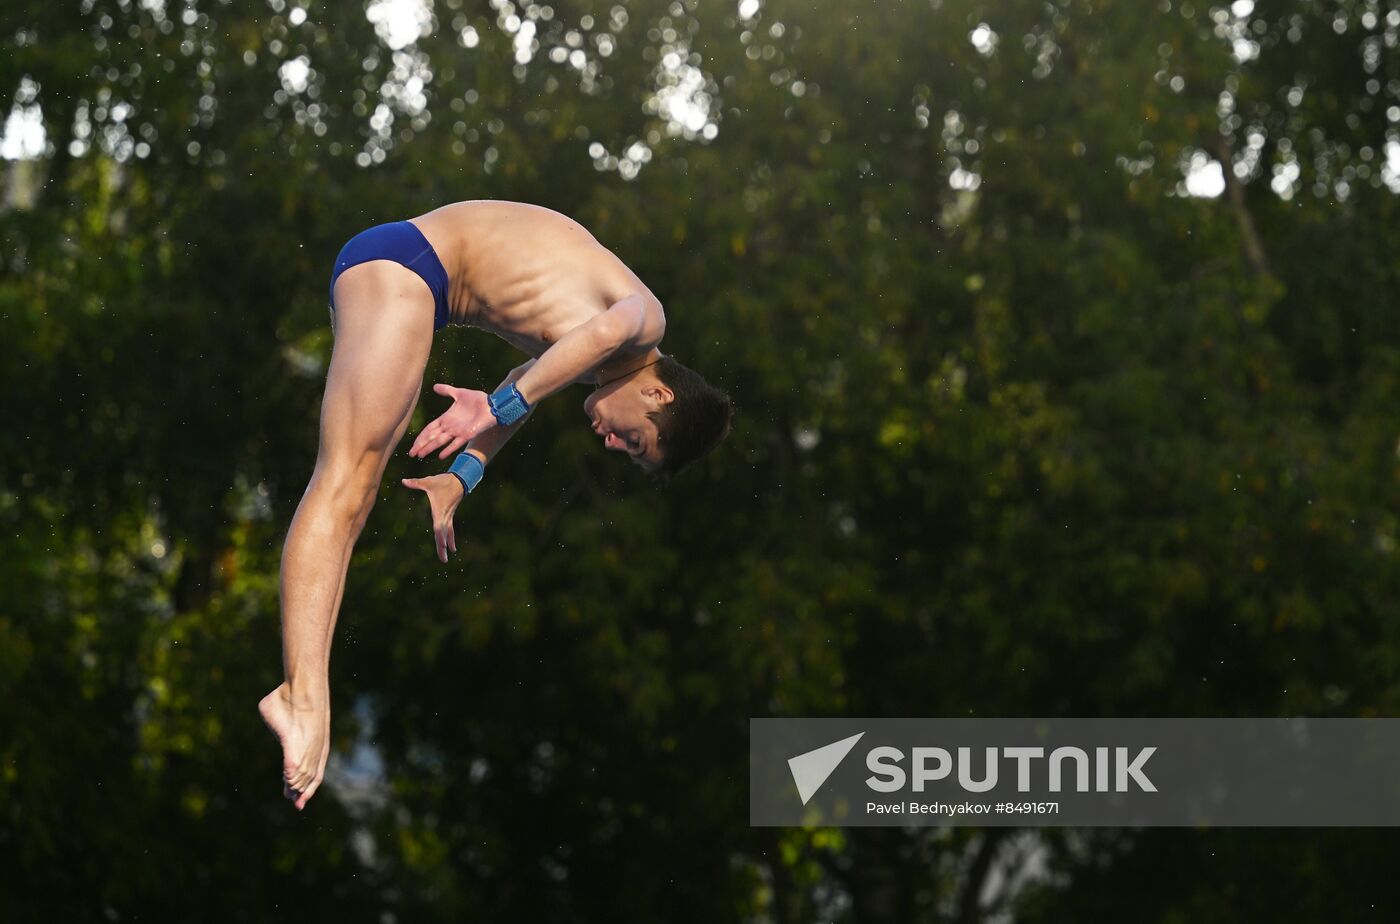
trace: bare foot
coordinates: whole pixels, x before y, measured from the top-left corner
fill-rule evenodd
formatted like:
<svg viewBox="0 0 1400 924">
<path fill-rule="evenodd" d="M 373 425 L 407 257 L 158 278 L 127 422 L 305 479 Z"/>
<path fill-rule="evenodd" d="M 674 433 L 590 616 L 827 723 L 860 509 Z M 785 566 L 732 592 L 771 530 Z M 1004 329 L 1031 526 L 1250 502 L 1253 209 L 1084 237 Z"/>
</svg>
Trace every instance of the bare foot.
<svg viewBox="0 0 1400 924">
<path fill-rule="evenodd" d="M 259 702 L 259 711 L 265 723 L 278 739 L 283 749 L 283 772 L 284 796 L 294 801 L 296 808 L 301 811 L 321 784 L 329 753 L 330 709 L 327 701 L 316 704 L 295 700 L 284 682 Z"/>
</svg>

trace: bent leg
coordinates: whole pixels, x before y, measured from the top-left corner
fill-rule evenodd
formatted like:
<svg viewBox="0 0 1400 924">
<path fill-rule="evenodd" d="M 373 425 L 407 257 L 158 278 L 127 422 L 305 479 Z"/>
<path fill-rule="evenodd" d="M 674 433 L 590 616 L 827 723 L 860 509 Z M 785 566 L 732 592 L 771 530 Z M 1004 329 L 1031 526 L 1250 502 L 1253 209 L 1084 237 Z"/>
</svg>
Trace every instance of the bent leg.
<svg viewBox="0 0 1400 924">
<path fill-rule="evenodd" d="M 284 782 L 301 809 L 319 784 L 329 750 L 329 651 L 351 552 L 372 507 L 390 453 L 406 431 L 421 385 L 432 341 L 434 315 L 432 294 L 415 274 L 398 264 L 376 261 L 348 269 L 338 280 L 335 295 L 335 340 L 322 407 L 319 452 L 313 476 L 295 514 L 285 542 L 281 573 L 281 597 L 285 682 L 265 698 L 259 709 L 284 746 Z"/>
</svg>

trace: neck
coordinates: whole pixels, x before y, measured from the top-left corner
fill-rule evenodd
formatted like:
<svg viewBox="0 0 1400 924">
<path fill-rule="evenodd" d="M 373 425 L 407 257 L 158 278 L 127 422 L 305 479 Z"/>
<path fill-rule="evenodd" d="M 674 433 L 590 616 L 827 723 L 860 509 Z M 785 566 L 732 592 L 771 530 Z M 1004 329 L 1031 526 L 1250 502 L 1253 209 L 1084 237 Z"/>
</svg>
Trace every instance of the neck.
<svg viewBox="0 0 1400 924">
<path fill-rule="evenodd" d="M 632 374 L 660 361 L 665 356 L 656 347 L 646 353 L 639 356 L 632 356 L 606 363 L 598 367 L 595 373 L 595 378 L 598 388 Z"/>
</svg>

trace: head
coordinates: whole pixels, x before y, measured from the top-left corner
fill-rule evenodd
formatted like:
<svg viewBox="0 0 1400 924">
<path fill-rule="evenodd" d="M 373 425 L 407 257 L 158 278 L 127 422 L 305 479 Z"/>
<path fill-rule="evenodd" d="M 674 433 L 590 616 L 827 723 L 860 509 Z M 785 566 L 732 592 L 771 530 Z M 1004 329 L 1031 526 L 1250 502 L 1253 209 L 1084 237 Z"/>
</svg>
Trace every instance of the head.
<svg viewBox="0 0 1400 924">
<path fill-rule="evenodd" d="M 672 475 L 711 451 L 724 439 L 730 428 L 732 409 L 729 397 L 692 370 L 667 356 L 652 364 L 596 389 L 584 402 L 584 411 L 607 448 L 625 453 L 651 474 Z"/>
</svg>

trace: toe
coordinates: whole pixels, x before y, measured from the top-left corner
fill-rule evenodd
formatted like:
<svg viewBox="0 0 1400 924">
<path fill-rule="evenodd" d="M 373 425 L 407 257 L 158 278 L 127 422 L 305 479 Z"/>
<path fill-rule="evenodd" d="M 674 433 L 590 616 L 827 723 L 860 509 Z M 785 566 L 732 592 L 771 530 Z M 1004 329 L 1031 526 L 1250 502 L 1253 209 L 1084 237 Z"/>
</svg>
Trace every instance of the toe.
<svg viewBox="0 0 1400 924">
<path fill-rule="evenodd" d="M 297 767 L 292 779 L 292 783 L 293 787 L 299 790 L 304 789 L 314 774 L 314 763 L 305 757 L 303 759 Z"/>
<path fill-rule="evenodd" d="M 303 794 L 298 806 L 303 808 L 317 791 L 322 780 L 319 777 L 314 779 Z"/>
</svg>

